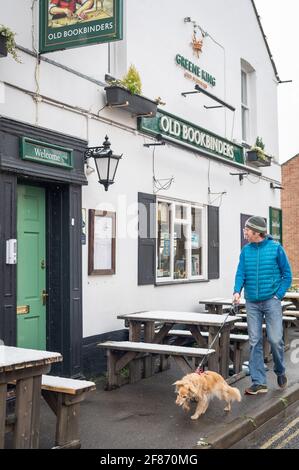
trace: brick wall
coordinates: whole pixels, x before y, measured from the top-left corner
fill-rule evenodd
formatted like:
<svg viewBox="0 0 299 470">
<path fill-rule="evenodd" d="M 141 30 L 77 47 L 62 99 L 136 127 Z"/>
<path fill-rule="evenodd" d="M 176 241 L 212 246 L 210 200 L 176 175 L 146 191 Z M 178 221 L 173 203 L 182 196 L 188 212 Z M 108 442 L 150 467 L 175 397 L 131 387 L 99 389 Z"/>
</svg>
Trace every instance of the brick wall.
<svg viewBox="0 0 299 470">
<path fill-rule="evenodd" d="M 282 165 L 282 185 L 284 189 L 281 192 L 281 201 L 283 220 L 283 244 L 289 258 L 293 272 L 293 277 L 298 279 L 299 277 L 299 154 Z M 294 283 L 297 281 L 294 278 Z M 299 285 L 299 280 L 297 282 Z"/>
</svg>

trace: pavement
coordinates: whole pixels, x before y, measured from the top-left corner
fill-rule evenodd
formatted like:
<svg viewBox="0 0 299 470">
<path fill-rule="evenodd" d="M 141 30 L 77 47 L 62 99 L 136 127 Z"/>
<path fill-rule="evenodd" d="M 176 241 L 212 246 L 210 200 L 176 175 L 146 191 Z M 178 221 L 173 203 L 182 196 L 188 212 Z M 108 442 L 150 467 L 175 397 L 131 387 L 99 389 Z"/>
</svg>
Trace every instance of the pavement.
<svg viewBox="0 0 299 470">
<path fill-rule="evenodd" d="M 299 449 L 299 431 L 298 427 L 299 419 L 299 400 L 292 405 L 289 406 L 283 411 L 268 421 L 263 425 L 257 428 L 257 430 L 249 434 L 232 446 L 232 449 L 270 449 L 268 450 L 277 449 Z"/>
<path fill-rule="evenodd" d="M 278 389 L 275 375 L 272 370 L 272 363 L 268 364 L 269 368 L 267 374 L 269 393 L 253 396 L 244 395 L 244 389 L 251 384 L 250 376 L 246 376 L 231 386 L 240 388 L 243 401 L 233 403 L 231 413 L 224 412 L 224 403 L 215 398 L 211 403 L 206 413 L 196 421 L 191 420 L 192 410 L 185 412 L 175 404 L 174 382 L 183 376 L 173 361 L 170 369 L 133 384 L 128 384 L 112 391 L 105 391 L 105 377 L 96 378 L 97 390 L 91 393 L 81 405 L 80 429 L 82 449 L 196 449 L 229 448 L 272 418 L 299 400 L 299 330 L 291 330 L 291 347 L 286 353 L 286 364 L 288 380 L 288 387 L 284 390 Z M 41 415 L 40 448 L 50 448 L 54 445 L 55 425 L 55 417 L 43 401 Z"/>
</svg>

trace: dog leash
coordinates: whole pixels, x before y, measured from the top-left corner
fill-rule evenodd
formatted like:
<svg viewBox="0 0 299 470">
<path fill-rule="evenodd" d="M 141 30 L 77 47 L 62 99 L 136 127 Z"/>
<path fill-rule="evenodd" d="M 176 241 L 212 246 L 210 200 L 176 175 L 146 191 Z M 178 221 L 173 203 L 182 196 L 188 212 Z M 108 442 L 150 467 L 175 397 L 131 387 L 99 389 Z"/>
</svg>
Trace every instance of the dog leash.
<svg viewBox="0 0 299 470">
<path fill-rule="evenodd" d="M 234 303 L 229 309 L 229 310 L 224 319 L 222 324 L 219 329 L 212 342 L 209 346 L 208 344 L 208 349 L 207 353 L 203 357 L 198 367 L 196 368 L 195 373 L 199 374 L 200 375 L 204 373 L 203 364 L 210 351 L 211 350 L 213 345 L 218 337 L 227 319 L 230 314 L 237 315 L 238 313 L 238 304 Z"/>
</svg>

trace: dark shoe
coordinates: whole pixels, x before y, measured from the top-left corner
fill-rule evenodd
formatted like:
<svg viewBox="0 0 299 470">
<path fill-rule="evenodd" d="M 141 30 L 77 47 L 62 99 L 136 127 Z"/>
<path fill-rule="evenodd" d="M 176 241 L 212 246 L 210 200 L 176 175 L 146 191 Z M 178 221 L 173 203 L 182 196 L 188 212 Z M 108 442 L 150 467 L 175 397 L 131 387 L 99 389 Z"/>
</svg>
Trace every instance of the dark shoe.
<svg viewBox="0 0 299 470">
<path fill-rule="evenodd" d="M 246 389 L 245 390 L 245 394 L 254 395 L 261 393 L 267 393 L 268 391 L 267 385 L 252 385 L 252 386 Z"/>
<path fill-rule="evenodd" d="M 278 386 L 282 389 L 286 388 L 288 381 L 288 380 L 285 374 L 283 374 L 278 376 L 277 375 L 277 380 Z"/>
</svg>

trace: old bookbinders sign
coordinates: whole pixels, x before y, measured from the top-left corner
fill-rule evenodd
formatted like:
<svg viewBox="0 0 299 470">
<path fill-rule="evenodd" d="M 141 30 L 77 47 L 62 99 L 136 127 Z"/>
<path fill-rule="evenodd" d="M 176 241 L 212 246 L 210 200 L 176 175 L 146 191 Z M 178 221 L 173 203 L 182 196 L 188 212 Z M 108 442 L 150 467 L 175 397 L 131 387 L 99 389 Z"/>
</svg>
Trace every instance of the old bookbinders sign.
<svg viewBox="0 0 299 470">
<path fill-rule="evenodd" d="M 123 25 L 123 13 L 122 4 L 123 0 L 40 0 L 40 53 L 55 51 L 88 45 L 114 41 L 122 39 Z"/>
</svg>

